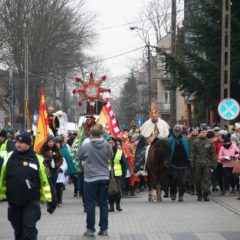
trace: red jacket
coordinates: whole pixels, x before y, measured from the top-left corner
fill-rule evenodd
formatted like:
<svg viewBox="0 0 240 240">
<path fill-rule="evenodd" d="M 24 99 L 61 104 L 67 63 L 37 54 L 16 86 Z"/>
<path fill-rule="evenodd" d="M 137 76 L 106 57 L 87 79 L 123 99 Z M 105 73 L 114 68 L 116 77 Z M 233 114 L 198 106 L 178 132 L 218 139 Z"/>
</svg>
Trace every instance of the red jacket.
<svg viewBox="0 0 240 240">
<path fill-rule="evenodd" d="M 219 152 L 222 146 L 222 140 L 221 142 L 218 138 L 218 140 L 214 142 L 214 145 L 216 153 L 216 158 L 220 164 L 220 160 L 218 160 L 218 158 Z"/>
</svg>

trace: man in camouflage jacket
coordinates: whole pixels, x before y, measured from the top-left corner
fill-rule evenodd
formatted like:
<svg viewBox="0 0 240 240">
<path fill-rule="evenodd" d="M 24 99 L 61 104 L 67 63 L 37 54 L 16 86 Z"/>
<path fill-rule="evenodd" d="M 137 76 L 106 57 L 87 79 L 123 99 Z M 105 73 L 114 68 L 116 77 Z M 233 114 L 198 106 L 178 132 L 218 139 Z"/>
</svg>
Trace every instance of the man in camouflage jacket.
<svg viewBox="0 0 240 240">
<path fill-rule="evenodd" d="M 204 197 L 204 201 L 209 201 L 209 197 L 208 196 L 210 192 L 211 182 L 211 174 L 212 176 L 211 170 L 216 164 L 216 155 L 214 146 L 206 136 L 207 131 L 205 130 L 207 129 L 200 129 L 199 133 L 199 137 L 198 137 L 192 142 L 191 151 L 191 159 L 195 177 L 196 193 L 197 191 L 198 199 L 196 200 L 201 201 Z"/>
</svg>

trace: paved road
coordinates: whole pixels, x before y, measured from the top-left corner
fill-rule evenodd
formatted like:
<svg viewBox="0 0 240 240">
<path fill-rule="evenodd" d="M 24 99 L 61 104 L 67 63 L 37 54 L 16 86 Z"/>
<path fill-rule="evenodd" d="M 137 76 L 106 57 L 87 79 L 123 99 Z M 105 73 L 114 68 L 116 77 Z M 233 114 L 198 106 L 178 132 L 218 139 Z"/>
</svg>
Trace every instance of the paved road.
<svg viewBox="0 0 240 240">
<path fill-rule="evenodd" d="M 196 202 L 196 196 L 185 195 L 184 202 L 173 202 L 169 199 L 164 199 L 163 202 L 155 204 L 147 202 L 147 192 L 143 192 L 132 198 L 123 198 L 122 203 L 123 211 L 111 213 L 109 217 L 109 237 L 95 237 L 95 239 L 130 240 L 240 240 L 240 201 L 233 197 L 212 197 L 211 202 Z M 68 185 L 64 193 L 64 206 L 60 208 L 52 215 L 47 214 L 45 206 L 42 207 L 42 217 L 38 224 L 39 234 L 39 240 L 73 240 L 90 239 L 82 236 L 85 229 L 85 215 L 80 198 L 72 198 L 72 186 Z M 7 240 L 13 239 L 13 232 L 6 216 L 7 210 L 7 203 L 0 203 L 0 240 Z"/>
</svg>

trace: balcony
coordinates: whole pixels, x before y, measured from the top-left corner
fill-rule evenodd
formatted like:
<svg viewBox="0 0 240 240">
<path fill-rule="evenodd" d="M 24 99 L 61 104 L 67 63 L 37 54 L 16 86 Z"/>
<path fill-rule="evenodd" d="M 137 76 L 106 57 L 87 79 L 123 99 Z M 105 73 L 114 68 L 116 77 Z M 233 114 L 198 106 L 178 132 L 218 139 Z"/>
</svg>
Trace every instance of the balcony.
<svg viewBox="0 0 240 240">
<path fill-rule="evenodd" d="M 161 115 L 162 114 L 170 114 L 170 103 L 168 103 L 158 102 L 158 107 Z"/>
<path fill-rule="evenodd" d="M 170 74 L 163 73 L 160 77 L 160 80 L 164 81 L 169 82 L 171 81 L 171 77 Z"/>
</svg>

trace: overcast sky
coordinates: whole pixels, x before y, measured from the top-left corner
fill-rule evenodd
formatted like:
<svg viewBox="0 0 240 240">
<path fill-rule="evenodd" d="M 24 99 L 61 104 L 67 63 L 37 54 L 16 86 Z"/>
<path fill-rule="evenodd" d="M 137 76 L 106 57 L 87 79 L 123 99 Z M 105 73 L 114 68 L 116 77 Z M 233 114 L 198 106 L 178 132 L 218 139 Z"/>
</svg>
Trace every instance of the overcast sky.
<svg viewBox="0 0 240 240">
<path fill-rule="evenodd" d="M 143 48 L 128 54 L 101 62 L 103 67 L 106 71 L 108 80 L 106 83 L 111 81 L 111 85 L 107 84 L 114 92 L 115 84 L 118 85 L 124 82 L 116 77 L 129 74 L 129 70 L 133 65 L 135 60 L 140 58 L 143 54 L 145 44 L 136 31 L 131 31 L 129 26 L 136 26 L 135 20 L 136 21 L 143 7 L 143 1 L 145 5 L 152 0 L 86 0 L 89 11 L 97 15 L 95 29 L 98 35 L 97 42 L 90 53 L 89 55 L 98 56 L 102 59 L 104 59 L 134 50 L 138 48 Z M 153 42 L 152 37 L 150 32 L 150 42 Z M 177 0 L 178 3 L 184 0 Z M 162 2 L 166 0 L 158 0 Z"/>
<path fill-rule="evenodd" d="M 97 23 L 95 27 L 97 32 L 99 35 L 97 44 L 95 45 L 91 54 L 95 55 L 96 54 L 100 56 L 104 59 L 110 57 L 130 51 L 135 49 L 139 47 L 143 47 L 144 43 L 138 36 L 136 32 L 130 30 L 129 27 L 137 24 L 127 24 L 127 23 L 135 21 L 141 8 L 142 4 L 142 0 L 87 0 L 87 4 L 92 12 L 96 13 L 97 17 L 96 21 Z M 131 65 L 132 59 L 137 58 L 137 56 L 141 54 L 142 50 L 140 50 L 129 54 L 109 60 L 103 62 L 103 66 L 110 71 L 109 75 L 114 76 L 118 76 L 122 74 L 126 74 L 128 70 L 128 65 Z M 145 2 L 149 2 L 149 0 L 145 0 Z"/>
</svg>

